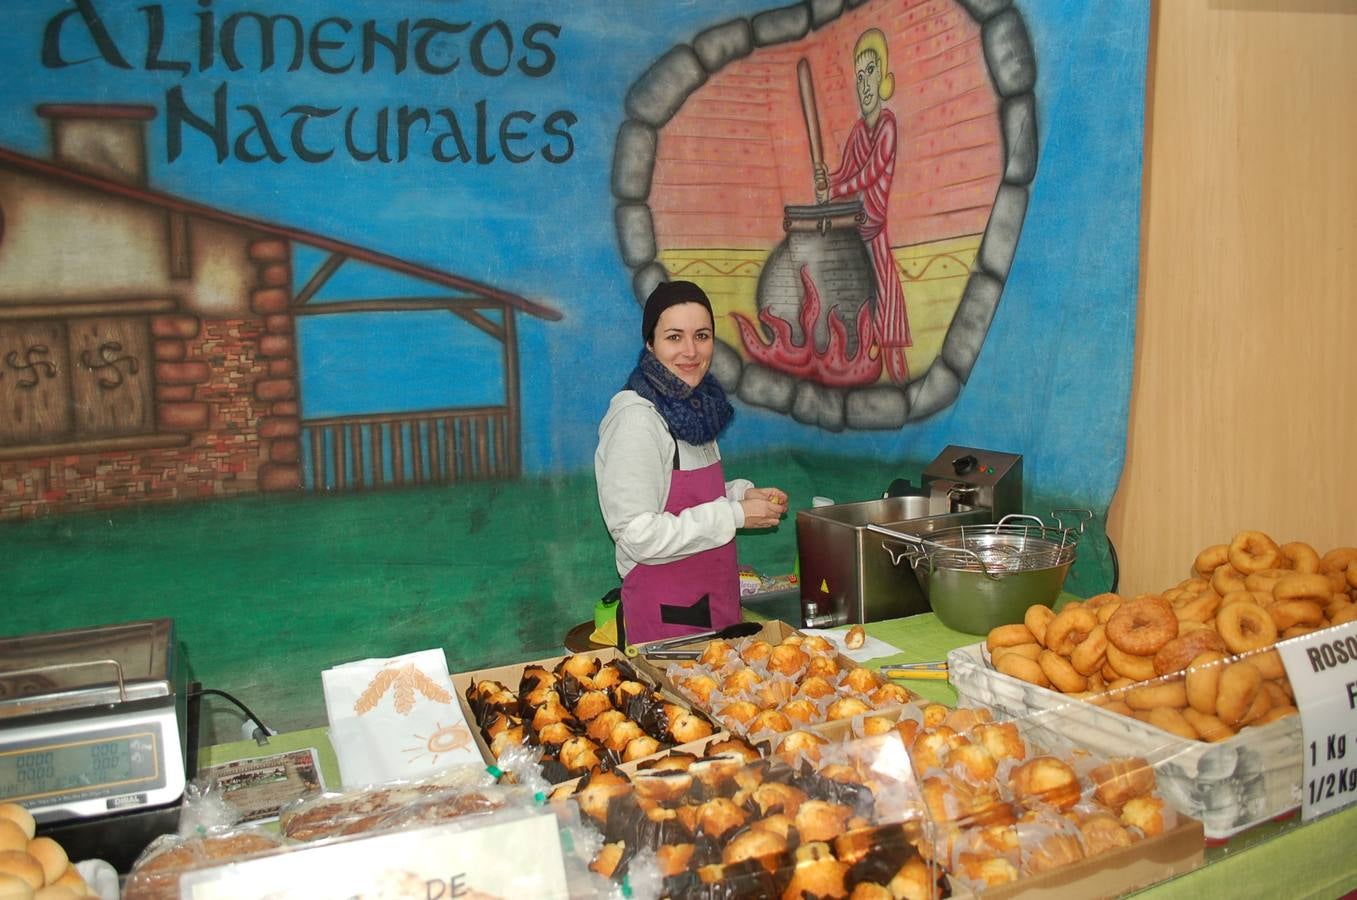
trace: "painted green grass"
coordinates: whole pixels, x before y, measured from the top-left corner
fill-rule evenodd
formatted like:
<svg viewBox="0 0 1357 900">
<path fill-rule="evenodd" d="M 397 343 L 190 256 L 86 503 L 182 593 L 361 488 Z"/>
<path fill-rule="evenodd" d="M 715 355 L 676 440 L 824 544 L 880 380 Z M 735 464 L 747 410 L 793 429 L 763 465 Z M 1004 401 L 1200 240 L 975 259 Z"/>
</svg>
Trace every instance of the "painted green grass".
<svg viewBox="0 0 1357 900">
<path fill-rule="evenodd" d="M 319 672 L 337 663 L 442 646 L 453 672 L 556 654 L 568 629 L 591 617 L 594 601 L 617 583 L 609 540 L 598 512 L 591 472 L 567 477 L 374 493 L 286 498 L 263 497 L 117 510 L 0 526 L 6 600 L 0 633 L 14 634 L 166 616 L 174 619 L 193 678 L 239 697 L 272 726 L 282 731 L 324 723 L 325 718 Z M 898 464 L 784 452 L 727 461 L 728 472 L 787 489 L 794 509 L 807 507 L 815 494 L 845 502 L 872 498 L 903 471 Z M 739 560 L 768 575 L 790 572 L 795 558 L 795 527 L 791 515 L 777 530 L 739 535 Z M 1068 589 L 1088 593 L 1106 589 L 1107 578 L 1096 559 L 1077 565 Z M 208 738 L 237 738 L 239 716 L 214 699 Z M 1086 538 L 1096 557 L 1099 543 Z"/>
</svg>

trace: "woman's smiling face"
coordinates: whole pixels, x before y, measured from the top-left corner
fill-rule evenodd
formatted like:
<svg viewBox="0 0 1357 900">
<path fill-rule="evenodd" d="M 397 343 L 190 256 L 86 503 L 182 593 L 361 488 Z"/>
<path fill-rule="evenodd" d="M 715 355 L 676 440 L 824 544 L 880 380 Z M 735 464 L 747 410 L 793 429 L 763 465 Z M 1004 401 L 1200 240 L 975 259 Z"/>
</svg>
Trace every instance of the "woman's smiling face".
<svg viewBox="0 0 1357 900">
<path fill-rule="evenodd" d="M 714 349 L 714 328 L 712 319 L 705 306 L 695 302 L 683 302 L 669 307 L 662 312 L 656 324 L 650 349 L 664 366 L 690 387 L 697 388 L 710 367 Z"/>
</svg>

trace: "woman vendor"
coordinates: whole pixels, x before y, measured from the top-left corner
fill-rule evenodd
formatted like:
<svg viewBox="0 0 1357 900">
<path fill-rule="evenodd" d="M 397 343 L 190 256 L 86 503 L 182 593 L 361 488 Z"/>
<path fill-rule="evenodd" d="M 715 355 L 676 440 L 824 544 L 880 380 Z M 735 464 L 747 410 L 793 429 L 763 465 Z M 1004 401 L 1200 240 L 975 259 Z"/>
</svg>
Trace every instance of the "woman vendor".
<svg viewBox="0 0 1357 900">
<path fill-rule="evenodd" d="M 645 348 L 624 389 L 615 395 L 600 425 L 595 465 L 599 502 L 607 528 L 615 543 L 615 562 L 622 578 L 621 613 L 626 642 L 636 643 L 726 627 L 741 621 L 735 542 L 736 529 L 774 527 L 787 510 L 787 494 L 776 488 L 755 488 L 749 480 L 725 481 L 716 439 L 734 413 L 719 383 L 709 373 L 714 351 L 714 321 L 711 304 L 702 289 L 689 281 L 672 281 L 659 284 L 645 303 L 641 332 Z"/>
</svg>

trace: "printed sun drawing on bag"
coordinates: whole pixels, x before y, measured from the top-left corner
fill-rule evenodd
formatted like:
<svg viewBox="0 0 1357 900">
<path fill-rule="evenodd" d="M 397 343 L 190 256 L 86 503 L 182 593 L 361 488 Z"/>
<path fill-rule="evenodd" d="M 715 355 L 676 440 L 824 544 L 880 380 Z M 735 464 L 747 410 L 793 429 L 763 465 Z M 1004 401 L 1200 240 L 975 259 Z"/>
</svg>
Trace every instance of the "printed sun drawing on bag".
<svg viewBox="0 0 1357 900">
<path fill-rule="evenodd" d="M 412 735 L 415 739 L 423 742 L 422 746 L 404 748 L 404 752 L 411 754 L 408 761 L 413 764 L 427 752 L 431 763 L 436 765 L 439 756 L 470 748 L 472 744 L 472 736 L 468 728 L 463 724 L 443 725 L 437 722 L 438 728 L 427 737 L 420 735 Z"/>
<path fill-rule="evenodd" d="M 398 667 L 384 669 L 376 675 L 360 695 L 354 705 L 355 714 L 361 716 L 375 709 L 388 691 L 394 688 L 394 710 L 401 715 L 409 714 L 416 703 L 416 691 L 435 703 L 449 704 L 452 699 L 451 695 L 412 663 Z"/>
</svg>

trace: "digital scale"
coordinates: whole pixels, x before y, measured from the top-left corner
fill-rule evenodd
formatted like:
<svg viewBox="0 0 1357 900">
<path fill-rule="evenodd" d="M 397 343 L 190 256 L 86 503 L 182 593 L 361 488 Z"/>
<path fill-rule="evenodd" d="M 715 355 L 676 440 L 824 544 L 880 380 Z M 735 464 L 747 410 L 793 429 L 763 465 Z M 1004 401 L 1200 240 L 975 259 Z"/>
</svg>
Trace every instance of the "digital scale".
<svg viewBox="0 0 1357 900">
<path fill-rule="evenodd" d="M 187 778 L 195 773 L 196 733 L 188 734 L 188 699 L 172 621 L 168 618 L 0 639 L 0 802 L 15 802 L 29 809 L 38 824 L 38 832 L 59 841 L 73 860 L 99 857 L 125 872 L 144 847 L 157 836 L 176 831 Z"/>
</svg>

